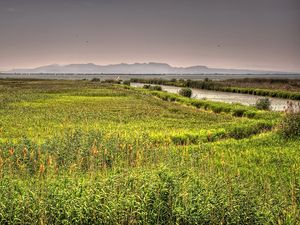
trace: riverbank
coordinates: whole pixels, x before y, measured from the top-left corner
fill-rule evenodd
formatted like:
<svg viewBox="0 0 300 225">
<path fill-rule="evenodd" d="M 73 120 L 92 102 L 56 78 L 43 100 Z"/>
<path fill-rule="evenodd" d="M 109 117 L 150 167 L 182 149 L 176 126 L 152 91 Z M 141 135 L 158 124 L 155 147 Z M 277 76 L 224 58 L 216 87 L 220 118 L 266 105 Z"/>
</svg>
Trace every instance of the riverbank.
<svg viewBox="0 0 300 225">
<path fill-rule="evenodd" d="M 206 99 L 211 101 L 229 103 L 236 103 L 248 106 L 254 106 L 257 100 L 261 98 L 261 96 L 257 96 L 248 94 L 234 93 L 216 91 L 210 90 L 196 89 L 192 88 L 192 98 L 202 100 Z M 284 111 L 287 105 L 287 101 L 286 99 L 274 98 L 270 97 L 271 105 L 271 109 L 275 111 Z M 167 92 L 176 94 L 181 88 L 181 87 L 162 85 L 161 84 L 162 89 Z M 143 87 L 144 83 L 132 83 L 130 84 L 134 87 Z M 296 103 L 300 102 L 295 100 L 292 102 Z"/>
<path fill-rule="evenodd" d="M 300 100 L 300 92 L 294 92 L 283 90 L 264 89 L 252 87 L 239 87 L 227 86 L 219 81 L 219 82 L 208 79 L 200 80 L 188 80 L 178 79 L 180 80 L 174 79 L 169 80 L 157 79 L 139 79 L 135 78 L 130 80 L 132 82 L 139 83 L 143 83 L 163 85 L 173 86 L 180 87 L 186 87 L 200 89 L 217 91 L 224 92 L 240 93 L 260 96 L 264 96 L 280 98 L 287 99 L 296 100 Z"/>
</svg>

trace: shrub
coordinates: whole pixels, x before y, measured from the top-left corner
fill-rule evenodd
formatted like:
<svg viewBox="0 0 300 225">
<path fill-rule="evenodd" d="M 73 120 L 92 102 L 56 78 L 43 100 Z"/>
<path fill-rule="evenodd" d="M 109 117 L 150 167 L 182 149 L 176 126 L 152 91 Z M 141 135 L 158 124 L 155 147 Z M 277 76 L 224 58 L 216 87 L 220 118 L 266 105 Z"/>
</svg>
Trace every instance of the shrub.
<svg viewBox="0 0 300 225">
<path fill-rule="evenodd" d="M 300 137 L 300 104 L 293 103 L 292 101 L 288 101 L 288 105 L 285 111 L 286 114 L 281 123 L 279 131 L 281 135 L 285 138 L 295 138 Z"/>
<path fill-rule="evenodd" d="M 151 90 L 162 91 L 162 87 L 158 85 L 154 85 L 156 86 L 150 86 L 150 88 Z"/>
<path fill-rule="evenodd" d="M 270 110 L 271 102 L 269 99 L 270 98 L 260 98 L 262 99 L 258 99 L 256 102 L 255 106 L 257 109 L 264 110 Z"/>
<path fill-rule="evenodd" d="M 92 78 L 91 82 L 100 82 L 100 79 L 98 78 Z"/>
<path fill-rule="evenodd" d="M 120 80 L 108 79 L 105 80 L 101 82 L 104 83 L 115 84 L 119 84 L 122 82 Z"/>
<path fill-rule="evenodd" d="M 127 80 L 123 81 L 123 84 L 129 86 L 130 86 L 130 80 Z"/>
<path fill-rule="evenodd" d="M 158 91 L 162 91 L 162 87 L 158 85 L 154 85 L 154 86 L 146 84 L 142 87 L 145 89 L 148 89 Z"/>
<path fill-rule="evenodd" d="M 179 94 L 182 96 L 190 98 L 192 94 L 192 90 L 189 88 L 183 88 L 179 90 Z"/>
</svg>

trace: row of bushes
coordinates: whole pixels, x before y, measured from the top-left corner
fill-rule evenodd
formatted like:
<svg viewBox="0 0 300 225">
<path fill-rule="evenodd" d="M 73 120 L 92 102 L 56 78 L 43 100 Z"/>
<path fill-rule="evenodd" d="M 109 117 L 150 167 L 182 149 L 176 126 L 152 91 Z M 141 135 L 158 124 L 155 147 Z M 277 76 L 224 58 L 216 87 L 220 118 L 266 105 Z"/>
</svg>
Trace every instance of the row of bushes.
<svg viewBox="0 0 300 225">
<path fill-rule="evenodd" d="M 99 78 L 92 78 L 91 81 L 92 82 L 108 83 L 113 84 L 121 84 L 122 81 L 120 80 L 110 79 L 102 80 Z"/>
<path fill-rule="evenodd" d="M 158 91 L 162 91 L 162 87 L 158 85 L 144 85 L 143 88 L 146 89 Z"/>
<path fill-rule="evenodd" d="M 200 109 L 209 110 L 213 111 L 215 113 L 227 113 L 232 115 L 236 117 L 260 118 L 267 118 L 271 120 L 272 120 L 276 117 L 277 119 L 277 113 L 275 112 L 265 112 L 257 110 L 255 107 L 245 106 L 238 104 L 231 104 L 227 103 L 215 102 L 207 100 L 193 99 L 182 97 L 176 94 L 158 91 L 153 91 L 149 92 L 146 92 L 165 101 L 174 102 L 179 102 L 184 104 L 193 106 Z"/>
<path fill-rule="evenodd" d="M 181 95 L 181 96 L 190 98 L 192 95 L 192 90 L 189 88 L 183 88 L 179 90 L 179 95 Z M 152 85 L 146 84 L 142 87 L 145 89 L 147 89 L 157 91 L 162 91 L 162 87 L 159 85 Z"/>
<path fill-rule="evenodd" d="M 232 87 L 228 87 L 221 84 L 208 79 L 202 80 L 189 80 L 178 79 L 180 80 L 174 79 L 170 80 L 158 79 L 139 79 L 135 78 L 130 80 L 133 82 L 146 83 L 152 84 L 167 85 L 182 87 L 184 87 L 202 89 L 219 91 L 228 92 L 239 93 L 250 94 L 254 95 L 265 96 L 281 98 L 296 100 L 300 100 L 300 93 L 296 92 L 292 92 L 276 90 L 261 89 L 255 88 L 248 88 Z"/>
<path fill-rule="evenodd" d="M 253 88 L 248 88 L 230 87 L 221 87 L 218 91 L 230 92 L 237 93 L 251 94 L 254 95 L 265 96 L 281 98 L 296 100 L 300 100 L 300 93 L 296 92 L 291 92 L 276 90 L 259 89 Z"/>
</svg>

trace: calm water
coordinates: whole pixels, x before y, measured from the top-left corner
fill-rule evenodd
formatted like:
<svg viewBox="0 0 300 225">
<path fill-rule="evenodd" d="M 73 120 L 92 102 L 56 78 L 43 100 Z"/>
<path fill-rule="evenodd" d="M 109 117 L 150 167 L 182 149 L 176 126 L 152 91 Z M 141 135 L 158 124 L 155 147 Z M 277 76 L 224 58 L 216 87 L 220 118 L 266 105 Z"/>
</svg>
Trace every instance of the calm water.
<svg viewBox="0 0 300 225">
<path fill-rule="evenodd" d="M 192 97 L 198 99 L 202 99 L 204 98 L 213 101 L 231 103 L 239 103 L 245 105 L 255 105 L 256 101 L 263 97 L 253 95 L 245 94 L 222 92 L 206 90 L 198 89 L 192 89 L 192 93 L 193 91 Z M 283 111 L 285 106 L 286 106 L 288 99 L 272 98 L 270 97 L 272 110 L 279 111 Z M 163 90 L 172 93 L 178 93 L 178 91 L 182 88 L 178 87 L 161 85 Z M 131 83 L 131 86 L 137 87 L 141 87 L 145 84 L 137 83 Z M 295 102 L 300 102 L 300 101 L 292 101 Z"/>
</svg>

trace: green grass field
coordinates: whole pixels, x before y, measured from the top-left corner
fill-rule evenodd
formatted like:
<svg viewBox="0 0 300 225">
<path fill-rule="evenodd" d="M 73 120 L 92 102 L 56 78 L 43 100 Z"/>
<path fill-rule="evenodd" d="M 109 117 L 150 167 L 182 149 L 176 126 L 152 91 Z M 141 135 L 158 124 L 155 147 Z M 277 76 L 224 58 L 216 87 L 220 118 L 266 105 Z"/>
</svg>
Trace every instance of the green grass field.
<svg viewBox="0 0 300 225">
<path fill-rule="evenodd" d="M 30 80 L 16 80 L 2 79 L 0 83 L 0 224 L 300 224 L 300 139 L 285 140 L 277 133 L 278 125 L 283 115 L 279 113 L 262 111 L 250 107 L 190 99 L 167 93 L 133 88 L 125 86 L 86 81 Z"/>
</svg>

